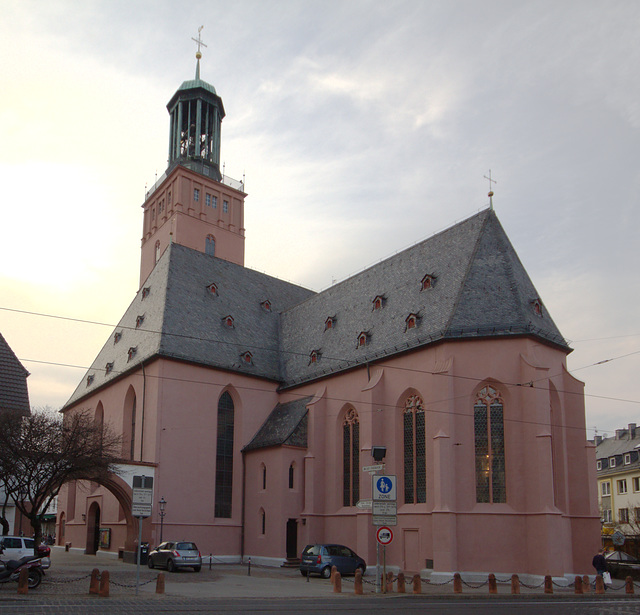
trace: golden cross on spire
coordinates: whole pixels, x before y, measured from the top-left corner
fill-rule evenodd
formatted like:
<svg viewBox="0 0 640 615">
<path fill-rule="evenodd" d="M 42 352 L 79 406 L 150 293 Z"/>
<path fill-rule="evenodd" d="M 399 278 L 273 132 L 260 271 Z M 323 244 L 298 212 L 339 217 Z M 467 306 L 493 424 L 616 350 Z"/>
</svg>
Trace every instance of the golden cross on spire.
<svg viewBox="0 0 640 615">
<path fill-rule="evenodd" d="M 202 57 L 201 50 L 201 46 L 206 48 L 207 46 L 201 39 L 201 32 L 204 27 L 203 25 L 198 28 L 198 37 L 197 39 L 193 37 L 192 38 L 193 41 L 197 43 L 198 47 L 197 54 L 196 52 L 196 57 L 198 60 Z"/>
</svg>

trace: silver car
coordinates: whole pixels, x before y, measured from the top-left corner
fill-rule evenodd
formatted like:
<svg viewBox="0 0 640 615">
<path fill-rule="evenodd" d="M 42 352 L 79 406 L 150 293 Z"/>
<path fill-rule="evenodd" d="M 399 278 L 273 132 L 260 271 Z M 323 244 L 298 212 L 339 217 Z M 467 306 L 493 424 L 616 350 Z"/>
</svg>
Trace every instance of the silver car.
<svg viewBox="0 0 640 615">
<path fill-rule="evenodd" d="M 152 569 L 155 567 L 165 567 L 168 572 L 173 572 L 180 568 L 191 567 L 198 573 L 201 569 L 202 561 L 200 553 L 195 543 L 187 541 L 168 541 L 161 544 L 149 553 L 148 558 L 148 567 Z"/>
</svg>

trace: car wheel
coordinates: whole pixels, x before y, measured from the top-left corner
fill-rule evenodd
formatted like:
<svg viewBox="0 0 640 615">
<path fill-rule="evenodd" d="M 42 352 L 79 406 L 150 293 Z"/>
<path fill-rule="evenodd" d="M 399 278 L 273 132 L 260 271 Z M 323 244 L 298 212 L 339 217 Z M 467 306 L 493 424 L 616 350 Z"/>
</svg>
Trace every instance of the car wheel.
<svg viewBox="0 0 640 615">
<path fill-rule="evenodd" d="M 361 573 L 363 576 L 365 572 L 365 567 L 361 565 L 360 565 L 356 567 L 356 575 L 359 569 Z"/>
<path fill-rule="evenodd" d="M 330 566 L 326 566 L 326 567 L 322 569 L 321 574 L 322 578 L 327 579 L 329 579 L 331 575 L 331 568 Z"/>
<path fill-rule="evenodd" d="M 194 566 L 193 568 L 195 572 L 200 572 L 201 570 L 201 566 Z"/>
<path fill-rule="evenodd" d="M 149 558 L 147 564 L 149 569 L 153 569 L 154 567 L 153 561 L 152 558 Z"/>
<path fill-rule="evenodd" d="M 175 564 L 174 563 L 172 559 L 169 559 L 167 562 L 167 571 L 170 572 L 175 572 L 176 570 Z"/>
<path fill-rule="evenodd" d="M 304 570 L 300 570 L 300 572 L 303 577 L 307 577 L 308 576 L 308 572 Z"/>
<path fill-rule="evenodd" d="M 28 588 L 33 589 L 37 588 L 40 584 L 42 579 L 42 573 L 37 569 L 33 568 L 28 571 Z"/>
</svg>

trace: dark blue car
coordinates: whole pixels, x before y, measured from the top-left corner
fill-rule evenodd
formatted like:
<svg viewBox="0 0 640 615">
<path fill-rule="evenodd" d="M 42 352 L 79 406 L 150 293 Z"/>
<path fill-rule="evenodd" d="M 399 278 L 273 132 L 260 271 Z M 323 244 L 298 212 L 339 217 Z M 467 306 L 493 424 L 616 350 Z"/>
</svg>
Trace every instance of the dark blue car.
<svg viewBox="0 0 640 615">
<path fill-rule="evenodd" d="M 366 569 L 366 562 L 353 551 L 349 548 L 343 545 L 335 544 L 315 544 L 306 546 L 302 553 L 300 567 L 300 571 L 303 576 L 313 573 L 318 574 L 324 578 L 329 578 L 331 573 L 332 566 L 336 566 L 337 570 L 343 575 L 348 574 L 355 574 L 356 570 L 360 569 L 363 575 Z"/>
</svg>

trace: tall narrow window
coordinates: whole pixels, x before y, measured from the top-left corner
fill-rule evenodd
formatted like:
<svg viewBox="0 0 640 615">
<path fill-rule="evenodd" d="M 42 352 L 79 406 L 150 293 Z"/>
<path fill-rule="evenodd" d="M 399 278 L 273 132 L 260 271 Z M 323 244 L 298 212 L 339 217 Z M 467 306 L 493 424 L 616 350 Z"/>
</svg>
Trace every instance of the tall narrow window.
<svg viewBox="0 0 640 615">
<path fill-rule="evenodd" d="M 265 509 L 261 509 L 261 534 L 264 535 L 266 534 L 266 514 L 264 510 Z"/>
<path fill-rule="evenodd" d="M 475 456 L 476 460 L 476 501 L 480 503 L 506 503 L 505 457 L 504 442 L 503 403 L 499 392 L 491 386 L 486 386 L 478 393 L 474 407 Z"/>
<path fill-rule="evenodd" d="M 295 469 L 294 468 L 294 464 L 292 463 L 289 467 L 289 489 L 293 489 L 294 487 L 294 473 Z"/>
<path fill-rule="evenodd" d="M 233 459 L 234 429 L 234 406 L 233 401 L 229 393 L 225 392 L 220 398 L 218 405 L 217 433 L 216 468 L 216 479 L 214 517 L 231 518 L 232 501 Z"/>
<path fill-rule="evenodd" d="M 267 471 L 265 465 L 262 465 L 262 490 L 266 490 Z"/>
<path fill-rule="evenodd" d="M 135 442 L 136 422 L 136 399 L 134 395 L 133 402 L 131 414 L 131 429 L 129 458 L 132 460 L 134 459 Z"/>
<path fill-rule="evenodd" d="M 359 473 L 360 469 L 359 454 L 359 422 L 358 415 L 355 409 L 352 408 L 347 411 L 343 424 L 343 506 L 355 506 L 359 499 Z"/>
<path fill-rule="evenodd" d="M 426 503 L 426 426 L 423 400 L 418 395 L 411 395 L 406 399 L 403 416 L 404 430 L 404 487 L 405 503 Z"/>
</svg>

